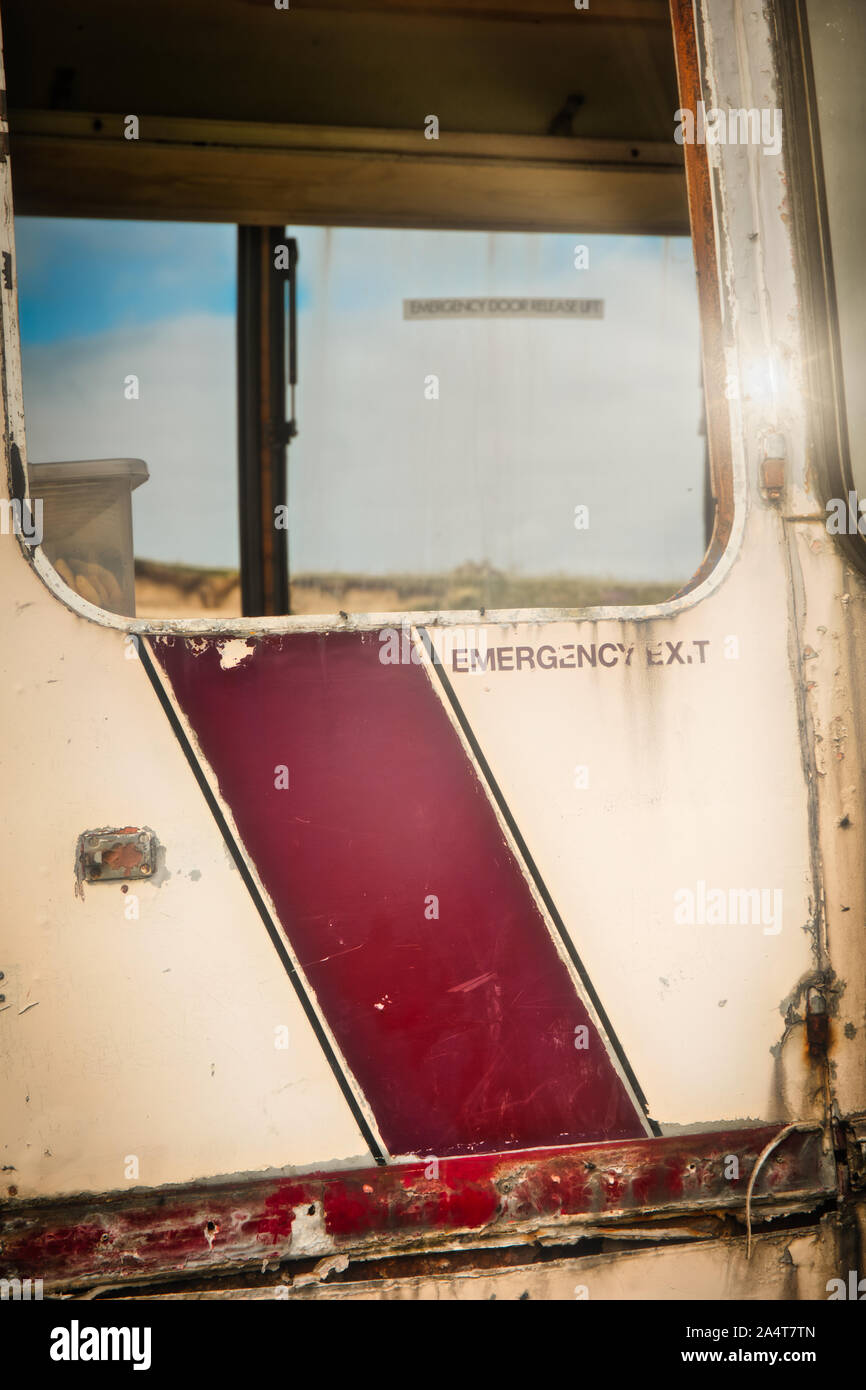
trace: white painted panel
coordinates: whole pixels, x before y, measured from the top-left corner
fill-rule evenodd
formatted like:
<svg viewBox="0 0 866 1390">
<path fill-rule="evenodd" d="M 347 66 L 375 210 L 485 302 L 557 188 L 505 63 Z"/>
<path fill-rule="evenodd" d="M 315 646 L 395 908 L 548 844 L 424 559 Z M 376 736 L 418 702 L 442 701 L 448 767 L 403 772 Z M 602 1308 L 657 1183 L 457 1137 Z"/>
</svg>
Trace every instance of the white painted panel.
<svg viewBox="0 0 866 1390">
<path fill-rule="evenodd" d="M 139 661 L 126 659 L 123 634 L 77 617 L 58 602 L 25 563 L 13 536 L 0 536 L 0 698 L 2 705 L 0 867 L 3 895 L 0 959 L 6 1003 L 0 1010 L 2 1161 L 20 1196 L 136 1186 L 125 1177 L 127 1155 L 137 1156 L 141 1186 L 249 1171 L 372 1160 Z M 122 894 L 119 885 L 87 885 L 77 897 L 74 864 L 77 836 L 89 828 L 149 825 L 165 848 L 163 872 Z M 275 1047 L 278 1026 L 288 1027 L 289 1048 Z M 132 893 L 139 899 L 139 920 L 127 920 Z"/>
<path fill-rule="evenodd" d="M 784 1001 L 812 966 L 807 788 L 801 766 L 794 683 L 789 667 L 784 558 L 777 519 L 756 517 L 743 553 L 726 582 L 693 607 L 651 622 L 519 624 L 475 629 L 489 649 L 501 648 L 507 668 L 521 644 L 532 649 L 536 667 L 461 673 L 443 631 L 429 630 L 438 652 L 445 654 L 452 686 L 648 1099 L 651 1116 L 673 1126 L 787 1117 L 805 1103 L 796 1089 L 790 1094 L 772 1051 L 784 1033 Z M 702 884 L 727 894 L 722 926 L 675 921 L 675 892 Z M 780 890 L 781 923 L 731 924 L 729 889 Z M 577 668 L 576 643 L 596 647 L 596 667 Z M 540 647 L 543 661 L 564 660 L 565 669 L 537 669 Z M 587 768 L 588 787 L 577 786 L 576 768 Z"/>
</svg>

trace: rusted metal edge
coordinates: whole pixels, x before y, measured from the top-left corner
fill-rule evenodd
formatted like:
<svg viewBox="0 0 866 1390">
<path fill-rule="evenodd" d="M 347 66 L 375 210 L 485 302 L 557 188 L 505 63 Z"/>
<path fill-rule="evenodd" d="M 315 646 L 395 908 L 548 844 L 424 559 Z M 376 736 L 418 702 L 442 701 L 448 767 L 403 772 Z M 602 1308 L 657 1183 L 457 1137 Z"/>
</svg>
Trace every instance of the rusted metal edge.
<svg viewBox="0 0 866 1390">
<path fill-rule="evenodd" d="M 786 162 L 792 235 L 796 249 L 795 269 L 801 310 L 801 331 L 805 341 L 804 370 L 808 384 L 806 399 L 810 421 L 809 478 L 819 497 L 824 520 L 828 501 L 847 497 L 850 488 L 856 490 L 852 472 L 838 306 L 807 8 L 804 0 L 780 0 L 772 9 L 774 53 L 786 122 Z M 831 541 L 861 573 L 866 565 L 866 541 L 858 529 L 832 536 Z"/>
<path fill-rule="evenodd" d="M 0 1208 L 0 1276 L 42 1278 L 46 1288 L 72 1288 L 96 1284 L 121 1284 L 276 1265 L 284 1261 L 343 1252 L 361 1258 L 439 1248 L 459 1238 L 461 1245 L 518 1242 L 562 1232 L 564 1239 L 582 1225 L 614 1224 L 629 1217 L 744 1209 L 750 1174 L 762 1150 L 780 1132 L 778 1125 L 649 1140 L 401 1163 L 385 1167 L 203 1184 L 46 1201 L 5 1201 Z M 817 1132 L 789 1134 L 761 1170 L 752 1200 L 759 1209 L 814 1205 L 836 1194 L 835 1167 Z"/>
<path fill-rule="evenodd" d="M 680 593 L 687 592 L 702 583 L 720 560 L 732 535 L 735 507 L 729 414 L 725 393 L 725 364 L 719 276 L 711 174 L 706 145 L 685 142 L 684 149 L 688 203 L 697 276 L 711 489 L 715 504 L 714 526 L 708 549 L 696 573 Z M 701 62 L 693 0 L 670 0 L 680 105 L 694 113 L 702 97 Z"/>
</svg>

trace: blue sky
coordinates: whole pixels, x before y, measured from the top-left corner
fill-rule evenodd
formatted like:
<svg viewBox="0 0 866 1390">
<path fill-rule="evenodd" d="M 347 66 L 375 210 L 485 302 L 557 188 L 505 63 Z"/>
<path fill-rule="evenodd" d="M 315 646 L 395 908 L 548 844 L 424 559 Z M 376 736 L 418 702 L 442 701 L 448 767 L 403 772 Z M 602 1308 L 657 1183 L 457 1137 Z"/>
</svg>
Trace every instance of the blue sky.
<svg viewBox="0 0 866 1390">
<path fill-rule="evenodd" d="M 18 218 L 16 224 L 19 277 L 19 304 L 22 340 L 28 345 L 73 339 L 123 327 L 132 328 L 191 313 L 233 314 L 236 294 L 236 229 L 232 226 L 205 224 L 142 223 L 77 219 Z"/>
<path fill-rule="evenodd" d="M 298 437 L 290 449 L 291 554 L 293 570 L 398 571 L 447 569 L 472 560 L 530 573 L 573 573 L 637 579 L 686 579 L 699 561 L 702 547 L 698 317 L 691 249 L 687 239 L 301 228 L 295 232 L 300 244 Z M 19 218 L 16 225 L 28 455 L 35 461 L 136 456 L 147 461 L 151 478 L 133 495 L 137 553 L 150 558 L 214 566 L 237 564 L 235 363 L 236 229 L 231 226 Z M 403 321 L 403 298 L 499 294 L 602 298 L 604 321 Z M 577 537 L 572 517 L 576 503 L 591 505 L 591 530 Z M 122 381 L 132 372 L 140 378 L 140 399 L 125 400 Z M 590 269 L 574 270 L 576 243 L 590 247 Z M 439 400 L 425 400 L 424 381 L 432 373 L 440 380 Z"/>
</svg>

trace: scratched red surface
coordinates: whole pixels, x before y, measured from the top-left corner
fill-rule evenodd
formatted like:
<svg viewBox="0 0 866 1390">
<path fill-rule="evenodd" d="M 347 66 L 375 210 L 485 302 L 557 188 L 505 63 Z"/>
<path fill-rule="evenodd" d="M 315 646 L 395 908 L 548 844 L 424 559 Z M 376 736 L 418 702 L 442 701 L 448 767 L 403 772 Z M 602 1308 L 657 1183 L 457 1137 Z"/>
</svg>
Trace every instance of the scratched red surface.
<svg viewBox="0 0 866 1390">
<path fill-rule="evenodd" d="M 531 1241 L 537 1220 L 549 1226 L 574 1217 L 615 1218 L 647 1207 L 672 1214 L 707 1207 L 741 1209 L 758 1154 L 781 1132 L 778 1125 L 576 1148 L 453 1157 L 433 1166 L 426 1162 L 222 1183 L 194 1183 L 172 1188 L 74 1197 L 52 1202 L 0 1201 L 0 1276 L 44 1278 L 46 1284 L 137 1282 L 155 1275 L 197 1271 L 211 1275 L 231 1267 L 261 1266 L 262 1257 L 305 1258 L 310 1247 L 293 1250 L 293 1231 L 298 1215 L 319 1207 L 324 1236 L 339 1250 L 379 1248 L 383 1254 L 398 1251 L 405 1236 L 462 1230 L 515 1232 L 515 1225 L 527 1221 L 526 1238 Z M 836 1194 L 836 1166 L 823 1155 L 819 1134 L 789 1134 L 757 1177 L 755 1201 Z M 729 1176 L 731 1155 L 738 1157 L 738 1177 Z"/>
<path fill-rule="evenodd" d="M 496 817 L 424 668 L 411 664 L 381 664 L 378 634 L 298 634 L 260 639 L 241 663 L 222 669 L 215 639 L 154 638 L 153 648 L 195 733 L 330 1027 L 371 1106 L 388 1151 L 437 1155 L 639 1137 L 643 1127 L 544 925 L 520 866 L 506 845 Z M 289 789 L 277 789 L 275 768 L 288 767 Z M 590 1029 L 587 1049 L 574 1046 L 579 1024 Z"/>
</svg>

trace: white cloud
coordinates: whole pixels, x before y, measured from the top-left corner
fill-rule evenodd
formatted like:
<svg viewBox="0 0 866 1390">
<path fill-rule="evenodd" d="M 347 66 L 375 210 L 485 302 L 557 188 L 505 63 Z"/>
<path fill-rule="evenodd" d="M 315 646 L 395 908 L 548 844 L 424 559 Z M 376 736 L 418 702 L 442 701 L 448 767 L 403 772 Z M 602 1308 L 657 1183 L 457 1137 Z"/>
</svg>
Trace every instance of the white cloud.
<svg viewBox="0 0 866 1390">
<path fill-rule="evenodd" d="M 22 354 L 28 457 L 34 461 L 136 457 L 147 462 L 151 478 L 133 494 L 135 544 L 138 555 L 199 565 L 237 565 L 238 548 L 237 525 L 235 370 L 235 328 L 232 316 L 196 315 L 65 343 L 33 346 Z M 140 379 L 140 399 L 125 400 L 124 379 L 132 373 Z"/>
<path fill-rule="evenodd" d="M 449 244 L 452 273 L 435 234 L 327 233 L 311 228 L 302 239 L 301 265 L 312 299 L 300 322 L 299 438 L 290 449 L 291 568 L 373 572 L 447 569 L 472 559 L 533 573 L 567 572 L 635 579 L 682 579 L 694 570 L 702 551 L 702 440 L 697 436 L 699 359 L 696 299 L 689 247 L 672 242 L 669 256 L 648 255 L 646 243 L 625 237 L 580 276 L 571 267 L 569 238 L 562 238 L 563 266 L 549 264 L 558 247 L 514 237 L 503 251 L 498 239 L 478 236 Z M 152 477 L 134 496 L 136 550 L 141 556 L 206 565 L 237 564 L 235 325 L 232 317 L 201 314 L 24 351 L 24 381 L 29 456 L 35 460 L 132 456 L 146 460 Z M 403 296 L 504 292 L 503 274 L 511 290 L 604 298 L 603 321 L 404 322 Z M 574 505 L 590 506 L 591 530 L 574 531 Z M 132 372 L 140 379 L 140 400 L 125 401 L 122 382 Z M 440 400 L 424 400 L 424 378 L 432 372 L 440 377 Z"/>
</svg>

